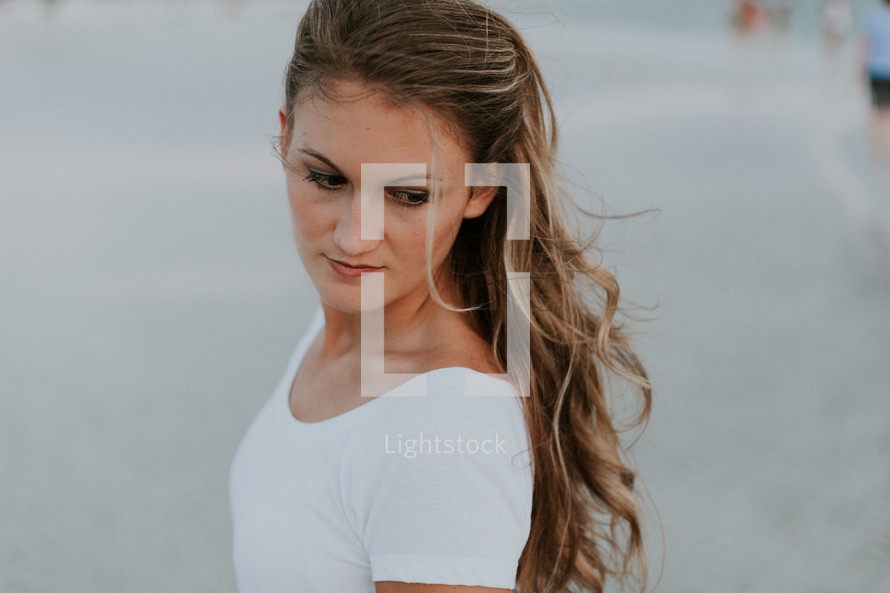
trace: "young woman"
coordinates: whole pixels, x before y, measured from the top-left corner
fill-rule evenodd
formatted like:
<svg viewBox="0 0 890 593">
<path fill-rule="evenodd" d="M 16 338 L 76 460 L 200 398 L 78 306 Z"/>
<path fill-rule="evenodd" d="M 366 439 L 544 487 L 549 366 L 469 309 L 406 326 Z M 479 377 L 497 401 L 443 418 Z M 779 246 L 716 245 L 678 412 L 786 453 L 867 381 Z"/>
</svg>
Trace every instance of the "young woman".
<svg viewBox="0 0 890 593">
<path fill-rule="evenodd" d="M 612 577 L 645 589 L 646 573 L 642 518 L 635 472 L 629 468 L 605 390 L 611 376 L 629 383 L 640 396 L 633 427 L 648 418 L 651 394 L 646 374 L 616 322 L 619 288 L 612 274 L 585 255 L 590 243 L 571 236 L 556 173 L 556 124 L 549 96 L 534 58 L 519 32 L 504 18 L 471 0 L 312 0 L 298 28 L 295 51 L 286 73 L 286 101 L 280 112 L 280 146 L 297 249 L 320 298 L 320 307 L 294 352 L 280 384 L 248 430 L 232 464 L 231 484 L 236 572 L 240 593 L 290 591 L 430 593 L 601 591 Z M 508 181 L 473 182 L 466 164 L 527 165 L 528 240 L 508 240 Z M 528 328 L 529 367 L 509 363 L 508 347 L 518 317 Z M 528 272 L 530 289 L 508 288 L 513 272 Z M 366 320 L 376 312 L 383 313 L 382 336 Z M 376 338 L 383 351 L 362 348 Z M 383 280 L 373 293 L 371 278 Z"/>
</svg>

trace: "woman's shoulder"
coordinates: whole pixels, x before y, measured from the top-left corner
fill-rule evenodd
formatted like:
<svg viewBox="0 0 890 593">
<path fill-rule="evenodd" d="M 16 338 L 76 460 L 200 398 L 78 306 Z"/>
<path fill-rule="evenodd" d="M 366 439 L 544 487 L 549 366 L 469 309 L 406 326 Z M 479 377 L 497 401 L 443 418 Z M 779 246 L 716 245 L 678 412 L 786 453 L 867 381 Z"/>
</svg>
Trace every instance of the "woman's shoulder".
<svg viewBox="0 0 890 593">
<path fill-rule="evenodd" d="M 392 398 L 388 405 L 378 407 L 376 412 L 355 428 L 350 437 L 350 449 L 356 451 L 378 448 L 386 434 L 392 437 L 413 435 L 419 438 L 423 435 L 434 440 L 436 436 L 455 439 L 459 436 L 480 440 L 499 437 L 508 438 L 514 453 L 527 447 L 523 399 L 513 384 L 505 379 L 462 367 L 444 367 L 417 376 L 382 398 Z"/>
<path fill-rule="evenodd" d="M 411 462 L 411 468 L 423 463 L 439 468 L 449 460 L 463 459 L 462 469 L 471 472 L 481 468 L 489 472 L 497 471 L 492 467 L 500 464 L 507 473 L 528 466 L 530 446 L 523 407 L 524 402 L 513 385 L 503 379 L 462 367 L 448 367 L 429 372 L 406 383 L 404 391 L 385 396 L 393 398 L 389 405 L 378 407 L 375 413 L 353 428 L 347 440 L 344 461 L 351 469 L 345 473 L 409 470 L 400 464 Z"/>
</svg>

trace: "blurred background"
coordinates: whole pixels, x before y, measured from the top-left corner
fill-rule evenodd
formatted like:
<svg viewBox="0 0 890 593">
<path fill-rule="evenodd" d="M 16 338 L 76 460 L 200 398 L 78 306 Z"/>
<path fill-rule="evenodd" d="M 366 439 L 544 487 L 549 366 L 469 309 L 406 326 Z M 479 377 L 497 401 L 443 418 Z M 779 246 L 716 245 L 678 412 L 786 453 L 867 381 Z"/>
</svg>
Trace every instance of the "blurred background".
<svg viewBox="0 0 890 593">
<path fill-rule="evenodd" d="M 612 214 L 658 211 L 606 223 L 601 235 L 604 263 L 616 272 L 628 301 L 657 309 L 640 329 L 640 349 L 658 391 L 649 428 L 635 448 L 637 464 L 663 521 L 666 554 L 655 534 L 651 570 L 661 592 L 889 591 L 890 576 L 890 167 L 873 157 L 868 140 L 869 106 L 857 48 L 861 13 L 878 1 L 854 1 L 832 16 L 820 0 L 775 1 L 747 7 L 717 0 L 501 0 L 490 3 L 523 27 L 551 84 L 562 124 L 562 158 L 576 185 L 579 205 Z M 273 389 L 317 302 L 293 246 L 281 169 L 271 150 L 286 65 L 304 1 L 198 1 L 0 0 L 0 590 L 4 593 L 159 591 L 234 592 L 227 484 L 230 460 L 247 426 Z"/>
</svg>

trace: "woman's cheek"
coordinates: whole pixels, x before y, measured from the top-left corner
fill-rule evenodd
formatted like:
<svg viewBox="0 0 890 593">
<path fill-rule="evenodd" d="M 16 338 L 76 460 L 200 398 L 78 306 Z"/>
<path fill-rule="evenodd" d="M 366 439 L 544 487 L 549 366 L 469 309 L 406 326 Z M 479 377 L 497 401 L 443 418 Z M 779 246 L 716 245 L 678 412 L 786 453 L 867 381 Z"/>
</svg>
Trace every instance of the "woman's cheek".
<svg viewBox="0 0 890 593">
<path fill-rule="evenodd" d="M 323 231 L 324 227 L 323 223 L 325 219 L 324 208 L 319 206 L 312 198 L 304 194 L 293 192 L 289 198 L 295 233 L 298 232 L 301 237 L 308 238 Z"/>
<path fill-rule="evenodd" d="M 426 247 L 425 242 L 425 221 L 417 222 L 416 220 L 414 225 L 397 225 L 388 236 L 393 237 L 389 240 L 391 249 L 390 253 L 401 254 L 399 258 L 405 263 L 411 262 L 413 268 L 425 260 Z"/>
</svg>

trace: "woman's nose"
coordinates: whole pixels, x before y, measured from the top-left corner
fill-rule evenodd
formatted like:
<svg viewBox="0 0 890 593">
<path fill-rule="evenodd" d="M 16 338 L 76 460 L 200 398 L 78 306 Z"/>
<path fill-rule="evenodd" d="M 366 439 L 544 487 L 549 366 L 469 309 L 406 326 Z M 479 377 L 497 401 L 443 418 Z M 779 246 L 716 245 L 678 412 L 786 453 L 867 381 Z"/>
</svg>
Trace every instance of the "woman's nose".
<svg viewBox="0 0 890 593">
<path fill-rule="evenodd" d="M 376 239 L 362 239 L 361 195 L 359 191 L 354 191 L 340 213 L 334 233 L 333 239 L 338 248 L 345 254 L 354 256 L 371 250 L 381 241 Z M 366 231 L 366 237 L 371 234 Z"/>
</svg>

